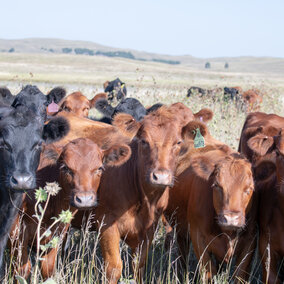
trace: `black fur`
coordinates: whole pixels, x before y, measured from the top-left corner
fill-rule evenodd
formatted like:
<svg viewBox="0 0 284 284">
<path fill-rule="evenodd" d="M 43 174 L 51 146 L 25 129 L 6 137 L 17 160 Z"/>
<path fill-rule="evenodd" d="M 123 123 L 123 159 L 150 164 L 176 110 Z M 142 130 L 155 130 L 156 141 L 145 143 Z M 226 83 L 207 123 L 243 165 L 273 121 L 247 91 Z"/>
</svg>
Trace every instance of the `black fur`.
<svg viewBox="0 0 284 284">
<path fill-rule="evenodd" d="M 10 106 L 12 103 L 15 97 L 13 96 L 8 88 L 2 87 L 0 89 L 0 103 L 1 105 L 5 105 Z"/>
<path fill-rule="evenodd" d="M 3 259 L 3 255 L 11 227 L 21 205 L 23 192 L 36 188 L 36 171 L 40 162 L 41 144 L 46 140 L 51 143 L 53 138 L 56 140 L 67 134 L 69 127 L 68 122 L 61 118 L 56 118 L 52 120 L 45 126 L 42 117 L 40 117 L 28 107 L 19 104 L 14 107 L 4 107 L 0 108 L 0 175 L 0 274 L 0 278 L 4 276 Z M 37 97 L 36 89 L 32 89 L 30 95 Z M 20 183 L 21 177 L 30 177 L 24 182 Z"/>
<path fill-rule="evenodd" d="M 125 83 L 124 83 L 118 78 L 108 83 L 107 87 L 103 90 L 109 94 L 108 98 L 110 101 L 114 99 L 115 95 L 118 101 L 121 100 L 126 97 L 127 93 L 127 89 L 126 88 Z"/>
<path fill-rule="evenodd" d="M 47 99 L 48 103 L 51 103 L 52 101 L 57 104 L 66 96 L 66 90 L 64 88 L 60 87 L 56 87 L 52 89 L 47 95 Z"/>
<path fill-rule="evenodd" d="M 150 107 L 145 110 L 147 110 L 147 114 L 148 114 L 155 111 L 161 107 L 162 106 L 164 105 L 161 103 L 157 103 L 155 104 Z"/>
<path fill-rule="evenodd" d="M 187 97 L 189 97 L 195 92 L 199 93 L 200 94 L 202 95 L 200 96 L 204 96 L 206 94 L 206 90 L 199 87 L 197 87 L 193 86 L 189 88 L 187 93 Z"/>
<path fill-rule="evenodd" d="M 95 108 L 108 118 L 112 119 L 111 118 L 113 117 L 115 110 L 115 108 L 114 108 L 110 105 L 106 99 L 100 99 L 96 102 L 95 107 Z"/>
<path fill-rule="evenodd" d="M 50 121 L 48 124 L 44 125 L 43 136 L 43 138 L 47 144 L 55 142 L 59 140 L 63 137 L 67 135 L 70 129 L 70 126 L 68 121 L 62 117 L 56 117 L 51 120 Z"/>
<path fill-rule="evenodd" d="M 105 99 L 98 100 L 95 107 L 103 114 L 108 118 L 113 119 L 116 114 L 121 113 L 126 113 L 131 115 L 136 119 L 134 120 L 139 121 L 144 118 L 144 117 L 147 113 L 147 112 L 144 106 L 137 99 L 133 98 L 125 98 L 127 99 L 123 99 L 114 109 Z"/>
</svg>

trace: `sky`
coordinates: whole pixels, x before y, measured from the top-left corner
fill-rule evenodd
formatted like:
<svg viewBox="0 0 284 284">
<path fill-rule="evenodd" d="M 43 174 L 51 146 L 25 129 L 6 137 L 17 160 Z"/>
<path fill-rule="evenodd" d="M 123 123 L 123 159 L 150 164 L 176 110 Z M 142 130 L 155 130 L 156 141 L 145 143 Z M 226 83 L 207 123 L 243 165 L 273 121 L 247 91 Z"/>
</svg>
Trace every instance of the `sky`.
<svg viewBox="0 0 284 284">
<path fill-rule="evenodd" d="M 1 13 L 0 20 L 0 39 L 18 39 L 35 37 L 50 38 L 58 38 L 74 40 L 86 40 L 113 47 L 127 48 L 156 53 L 174 55 L 191 55 L 197 57 L 252 56 L 263 56 L 284 57 L 284 0 L 142 0 L 138 1 L 134 0 L 75 0 L 0 0 Z"/>
</svg>

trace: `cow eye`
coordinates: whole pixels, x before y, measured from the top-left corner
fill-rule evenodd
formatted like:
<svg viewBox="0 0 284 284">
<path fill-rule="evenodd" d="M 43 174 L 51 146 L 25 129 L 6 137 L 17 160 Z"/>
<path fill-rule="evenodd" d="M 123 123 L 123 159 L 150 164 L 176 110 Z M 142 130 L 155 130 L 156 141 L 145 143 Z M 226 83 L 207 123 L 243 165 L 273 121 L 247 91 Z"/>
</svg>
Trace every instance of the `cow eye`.
<svg viewBox="0 0 284 284">
<path fill-rule="evenodd" d="M 32 146 L 32 150 L 36 150 L 41 149 L 42 143 L 42 141 L 36 143 Z"/>
<path fill-rule="evenodd" d="M 177 145 L 179 145 L 183 142 L 181 140 L 177 142 Z"/>
<path fill-rule="evenodd" d="M 61 168 L 61 171 L 62 169 L 64 173 L 69 175 L 72 176 L 73 176 L 73 173 L 69 167 L 68 169 L 68 165 L 67 167 L 64 163 L 60 168 Z"/>
<path fill-rule="evenodd" d="M 245 190 L 245 194 L 249 195 L 251 193 L 252 189 L 251 188 L 248 188 Z"/>
<path fill-rule="evenodd" d="M 146 140 L 142 139 L 141 138 L 141 143 L 143 146 L 147 146 L 148 144 L 148 142 Z"/>
<path fill-rule="evenodd" d="M 65 111 L 70 112 L 70 108 L 66 106 L 64 106 L 63 109 Z"/>
<path fill-rule="evenodd" d="M 104 170 L 105 170 L 104 166 L 99 167 L 96 171 L 96 174 L 99 175 L 101 175 Z"/>
</svg>

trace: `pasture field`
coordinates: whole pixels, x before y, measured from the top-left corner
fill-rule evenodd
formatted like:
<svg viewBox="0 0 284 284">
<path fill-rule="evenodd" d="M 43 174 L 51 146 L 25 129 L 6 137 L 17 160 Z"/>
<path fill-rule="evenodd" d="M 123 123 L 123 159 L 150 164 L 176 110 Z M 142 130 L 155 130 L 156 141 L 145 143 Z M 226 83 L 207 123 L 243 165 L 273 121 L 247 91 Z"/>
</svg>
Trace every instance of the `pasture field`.
<svg viewBox="0 0 284 284">
<path fill-rule="evenodd" d="M 35 84 L 45 93 L 57 84 L 66 88 L 67 94 L 79 90 L 90 99 L 95 93 L 103 91 L 102 84 L 107 80 L 112 80 L 118 77 L 127 84 L 128 96 L 138 98 L 146 107 L 158 102 L 169 104 L 175 102 L 182 102 L 196 112 L 205 107 L 212 109 L 214 113 L 214 118 L 209 124 L 210 133 L 217 139 L 237 150 L 239 138 L 246 114 L 240 107 L 233 102 L 223 100 L 223 93 L 218 93 L 214 99 L 210 96 L 200 97 L 194 94 L 191 98 L 186 97 L 187 89 L 191 86 L 197 86 L 208 89 L 227 86 L 229 87 L 240 86 L 244 89 L 257 88 L 262 92 L 263 100 L 260 110 L 264 112 L 284 115 L 284 74 L 253 73 L 224 71 L 200 70 L 183 65 L 174 66 L 160 63 L 136 61 L 124 59 L 101 57 L 97 56 L 93 57 L 74 55 L 19 54 L 0 53 L 0 85 L 8 87 L 13 93 L 17 93 L 24 84 Z M 72 230 L 67 243 L 62 249 L 65 257 L 58 257 L 56 273 L 53 278 L 57 283 L 107 283 L 104 277 L 103 264 L 98 242 L 99 234 L 89 234 L 87 230 L 77 231 Z M 157 230 L 148 258 L 145 277 L 145 283 L 191 283 L 195 281 L 202 283 L 197 272 L 197 262 L 191 250 L 189 271 L 182 270 L 179 260 L 176 243 L 174 239 L 169 246 L 169 250 L 164 249 L 165 236 L 164 229 L 161 225 Z M 134 278 L 131 269 L 131 256 L 126 245 L 122 241 L 121 250 L 124 263 L 123 275 L 121 281 L 128 283 Z M 250 280 L 254 283 L 260 283 L 260 260 L 255 256 Z M 226 267 L 224 272 L 220 272 L 216 278 L 216 283 L 228 283 L 230 279 L 229 273 L 230 267 Z M 13 283 L 12 276 L 8 275 L 4 283 Z M 92 111 L 90 115 L 95 116 L 99 115 L 96 111 Z M 40 276 L 36 276 L 39 284 L 41 282 Z M 10 269 L 9 263 L 7 267 L 8 273 Z"/>
</svg>

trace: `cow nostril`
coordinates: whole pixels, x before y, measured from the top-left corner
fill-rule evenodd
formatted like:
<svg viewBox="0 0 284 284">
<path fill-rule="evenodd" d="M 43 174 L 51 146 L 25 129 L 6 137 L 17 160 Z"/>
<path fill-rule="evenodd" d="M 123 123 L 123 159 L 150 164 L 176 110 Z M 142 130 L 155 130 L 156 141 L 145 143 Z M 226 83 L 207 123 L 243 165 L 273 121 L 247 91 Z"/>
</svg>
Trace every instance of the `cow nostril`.
<svg viewBox="0 0 284 284">
<path fill-rule="evenodd" d="M 82 203 L 82 201 L 77 195 L 75 198 L 76 202 L 81 203 Z"/>
<path fill-rule="evenodd" d="M 158 178 L 155 174 L 154 172 L 152 175 L 153 176 L 153 180 L 157 181 L 158 179 Z"/>
<path fill-rule="evenodd" d="M 11 178 L 11 182 L 14 184 L 18 184 L 17 178 L 16 180 L 13 175 Z"/>
</svg>

